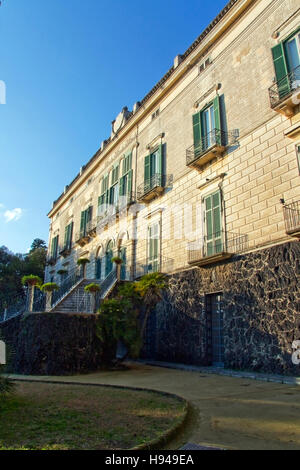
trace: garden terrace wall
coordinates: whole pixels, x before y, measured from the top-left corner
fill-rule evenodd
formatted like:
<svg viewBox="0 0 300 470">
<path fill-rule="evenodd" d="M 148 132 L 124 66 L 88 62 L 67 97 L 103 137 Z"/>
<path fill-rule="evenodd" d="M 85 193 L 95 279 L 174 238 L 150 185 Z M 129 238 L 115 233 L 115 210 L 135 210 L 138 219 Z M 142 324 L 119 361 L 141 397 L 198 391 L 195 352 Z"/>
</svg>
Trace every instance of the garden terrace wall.
<svg viewBox="0 0 300 470">
<path fill-rule="evenodd" d="M 96 316 L 84 314 L 42 313 L 26 315 L 22 318 L 12 319 L 1 325 L 0 330 L 3 338 L 12 354 L 8 366 L 8 372 L 30 375 L 64 375 L 89 372 L 100 369 L 106 359 L 114 357 L 114 352 L 104 349 L 96 334 Z"/>
<path fill-rule="evenodd" d="M 300 366 L 292 363 L 292 344 L 294 340 L 300 340 L 300 306 L 299 301 L 300 243 L 295 241 L 235 257 L 229 261 L 205 268 L 195 268 L 172 275 L 169 279 L 169 287 L 163 299 L 150 319 L 147 335 L 146 347 L 143 352 L 149 359 L 199 365 L 210 365 L 208 338 L 210 334 L 206 309 L 206 294 L 223 292 L 222 308 L 224 316 L 225 368 L 231 368 L 292 375 L 300 375 Z"/>
</svg>

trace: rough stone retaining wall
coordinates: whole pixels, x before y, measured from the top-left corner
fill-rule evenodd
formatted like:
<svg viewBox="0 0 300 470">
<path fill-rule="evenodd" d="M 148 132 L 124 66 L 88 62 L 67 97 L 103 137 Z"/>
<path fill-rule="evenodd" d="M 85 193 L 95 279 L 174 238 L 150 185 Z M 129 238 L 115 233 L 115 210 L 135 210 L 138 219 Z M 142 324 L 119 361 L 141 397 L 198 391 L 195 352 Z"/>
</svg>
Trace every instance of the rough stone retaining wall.
<svg viewBox="0 0 300 470">
<path fill-rule="evenodd" d="M 8 347 L 10 359 L 7 371 L 26 375 L 64 375 L 88 372 L 100 369 L 103 362 L 104 354 L 109 354 L 109 351 L 104 351 L 95 333 L 95 316 L 82 314 L 42 313 L 29 315 L 23 318 L 19 317 L 10 320 L 0 326 L 0 332 Z"/>
<path fill-rule="evenodd" d="M 243 255 L 217 265 L 188 270 L 171 276 L 168 290 L 162 303 L 157 307 L 156 312 L 150 321 L 151 327 L 148 331 L 147 352 L 150 359 L 200 365 L 209 365 L 208 340 L 209 330 L 207 322 L 205 294 L 223 292 L 225 355 L 225 367 L 229 368 L 299 375 L 300 367 L 292 363 L 292 344 L 294 340 L 300 340 L 300 286 L 299 282 L 300 266 L 300 243 L 296 241 Z"/>
</svg>

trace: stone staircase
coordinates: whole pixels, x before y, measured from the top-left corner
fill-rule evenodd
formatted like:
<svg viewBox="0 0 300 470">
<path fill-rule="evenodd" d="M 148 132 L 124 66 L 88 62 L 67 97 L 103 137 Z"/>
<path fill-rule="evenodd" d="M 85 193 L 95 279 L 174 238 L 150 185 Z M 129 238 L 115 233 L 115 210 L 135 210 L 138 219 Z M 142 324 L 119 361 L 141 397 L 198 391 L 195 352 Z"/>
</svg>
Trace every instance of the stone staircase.
<svg viewBox="0 0 300 470">
<path fill-rule="evenodd" d="M 84 289 L 86 286 L 92 283 L 98 284 L 101 288 L 98 296 L 97 303 L 98 304 L 108 296 L 111 292 L 115 286 L 117 282 L 117 277 L 115 272 L 111 272 L 102 282 L 96 279 L 82 279 L 69 290 L 53 307 L 51 311 L 53 312 L 68 313 L 92 313 L 91 296 Z"/>
</svg>

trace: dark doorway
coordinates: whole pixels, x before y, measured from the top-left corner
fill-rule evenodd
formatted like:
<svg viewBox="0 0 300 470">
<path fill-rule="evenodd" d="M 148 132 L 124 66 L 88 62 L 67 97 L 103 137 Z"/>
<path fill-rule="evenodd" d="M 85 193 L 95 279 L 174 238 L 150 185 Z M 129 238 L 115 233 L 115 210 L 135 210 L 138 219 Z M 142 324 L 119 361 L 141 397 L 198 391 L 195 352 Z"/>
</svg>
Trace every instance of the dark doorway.
<svg viewBox="0 0 300 470">
<path fill-rule="evenodd" d="M 206 310 L 208 326 L 208 352 L 210 361 L 212 365 L 220 367 L 224 367 L 224 316 L 222 298 L 222 293 L 217 293 L 215 294 L 211 294 L 206 296 Z"/>
</svg>

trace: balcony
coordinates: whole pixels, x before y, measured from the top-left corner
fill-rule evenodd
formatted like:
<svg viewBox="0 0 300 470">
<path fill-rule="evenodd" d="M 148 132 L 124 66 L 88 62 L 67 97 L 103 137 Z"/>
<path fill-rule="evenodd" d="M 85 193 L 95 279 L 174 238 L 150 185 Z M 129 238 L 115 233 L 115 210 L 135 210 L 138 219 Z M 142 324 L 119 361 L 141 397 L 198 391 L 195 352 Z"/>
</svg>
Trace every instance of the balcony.
<svg viewBox="0 0 300 470">
<path fill-rule="evenodd" d="M 283 206 L 284 216 L 286 231 L 287 234 L 295 237 L 300 238 L 300 200 L 289 204 L 286 204 Z"/>
<path fill-rule="evenodd" d="M 57 260 L 57 256 L 52 255 L 48 258 L 47 259 L 46 264 L 52 266 L 54 266 L 56 264 Z"/>
<path fill-rule="evenodd" d="M 111 204 L 105 205 L 105 209 L 97 218 L 97 228 L 102 230 L 107 227 L 109 223 L 115 223 L 123 213 L 126 214 L 126 210 L 129 206 L 135 202 L 134 193 L 131 193 L 125 196 L 121 196 L 117 204 Z"/>
<path fill-rule="evenodd" d="M 90 238 L 87 232 L 86 228 L 84 229 L 83 229 L 79 232 L 77 232 L 75 239 L 76 244 L 80 245 L 82 247 L 89 243 Z"/>
<path fill-rule="evenodd" d="M 215 234 L 212 238 L 205 237 L 201 240 L 198 240 L 188 243 L 188 263 L 191 265 L 203 266 L 208 265 L 231 258 L 231 257 L 248 249 L 248 235 L 243 235 L 235 234 L 231 232 L 222 231 Z"/>
<path fill-rule="evenodd" d="M 65 258 L 70 255 L 71 251 L 71 243 L 69 243 L 65 245 L 59 253 L 59 254 Z"/>
<path fill-rule="evenodd" d="M 137 189 L 137 201 L 148 202 L 159 196 L 164 192 L 165 188 L 171 186 L 173 179 L 173 175 L 162 175 L 159 173 L 153 175 L 150 179 L 139 185 Z"/>
<path fill-rule="evenodd" d="M 168 273 L 172 272 L 174 265 L 174 260 L 170 258 L 162 257 L 160 257 L 157 261 L 153 261 L 153 262 L 146 260 L 145 261 L 141 263 L 137 263 L 135 273 L 135 278 L 139 278 L 147 274 L 157 272 L 165 274 Z"/>
<path fill-rule="evenodd" d="M 236 140 L 237 136 L 235 131 L 227 132 L 222 131 L 219 129 L 213 129 L 212 131 L 202 138 L 197 146 L 194 145 L 186 150 L 186 165 L 190 167 L 199 169 L 212 160 L 217 157 L 222 155 L 228 145 L 232 145 Z"/>
<path fill-rule="evenodd" d="M 289 118 L 293 116 L 295 112 L 295 108 L 300 102 L 300 66 L 298 66 L 288 74 L 269 88 L 269 93 L 271 108 Z"/>
<path fill-rule="evenodd" d="M 88 222 L 86 226 L 86 230 L 85 230 L 88 237 L 95 238 L 97 234 L 97 219 L 94 219 L 89 222 Z"/>
</svg>

